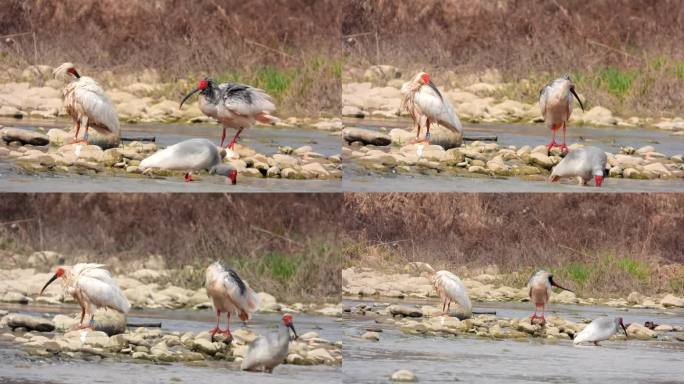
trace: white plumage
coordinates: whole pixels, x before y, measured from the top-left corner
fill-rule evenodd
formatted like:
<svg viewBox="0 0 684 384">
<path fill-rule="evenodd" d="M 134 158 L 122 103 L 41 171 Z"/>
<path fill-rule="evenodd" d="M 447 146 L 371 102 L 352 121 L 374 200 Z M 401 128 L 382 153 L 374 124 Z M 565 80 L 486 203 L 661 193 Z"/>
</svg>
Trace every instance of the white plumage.
<svg viewBox="0 0 684 384">
<path fill-rule="evenodd" d="M 429 75 L 421 71 L 410 81 L 403 84 L 401 88 L 402 98 L 401 108 L 407 111 L 412 117 L 417 126 L 417 139 L 419 138 L 423 117 L 425 117 L 426 131 L 426 140 L 429 140 L 430 123 L 437 123 L 452 131 L 462 133 L 462 125 L 449 99 L 443 95 L 432 82 Z"/>
<path fill-rule="evenodd" d="M 540 91 L 539 102 L 541 113 L 548 128 L 552 130 L 553 134 L 552 140 L 547 147 L 550 150 L 553 146 L 560 146 L 563 151 L 567 150 L 566 141 L 566 125 L 572 113 L 573 107 L 573 96 L 577 99 L 583 109 L 583 105 L 575 91 L 574 85 L 570 79 L 569 74 L 554 80 L 545 85 Z M 555 140 L 556 133 L 562 127 L 563 131 L 563 143 L 558 145 Z"/>
<path fill-rule="evenodd" d="M 81 127 L 85 128 L 84 138 L 87 142 L 88 130 L 90 126 L 102 134 L 113 135 L 120 135 L 120 130 L 118 116 L 114 105 L 97 81 L 90 77 L 80 76 L 72 63 L 64 63 L 58 67 L 53 72 L 56 79 L 68 82 L 63 91 L 63 100 L 66 112 L 73 118 L 76 127 L 75 140 Z"/>
<path fill-rule="evenodd" d="M 580 185 L 584 185 L 594 177 L 596 187 L 600 187 L 605 173 L 607 161 L 607 155 L 602 149 L 595 147 L 584 147 L 570 151 L 559 164 L 554 167 L 550 176 L 549 180 L 553 182 L 558 180 L 563 177 L 578 177 Z"/>
<path fill-rule="evenodd" d="M 225 336 L 230 336 L 229 324 L 231 315 L 235 312 L 242 321 L 247 321 L 258 308 L 259 302 L 257 295 L 250 287 L 247 282 L 241 279 L 237 272 L 229 268 L 225 268 L 218 262 L 214 262 L 207 268 L 205 278 L 206 290 L 217 313 L 217 323 L 216 327 L 212 329 L 212 338 L 218 331 L 227 335 Z M 228 322 L 226 330 L 222 331 L 219 327 L 220 317 L 220 313 L 226 313 Z"/>
<path fill-rule="evenodd" d="M 454 274 L 445 270 L 441 270 L 436 272 L 433 279 L 435 288 L 440 297 L 443 301 L 443 312 L 447 313 L 451 302 L 453 301 L 458 303 L 461 308 L 463 309 L 466 316 L 470 316 L 472 313 L 472 304 L 468 294 L 467 288 L 463 284 L 461 280 Z"/>
<path fill-rule="evenodd" d="M 257 337 L 250 345 L 241 365 L 241 370 L 258 371 L 262 370 L 270 373 L 277 366 L 283 363 L 287 356 L 290 339 L 289 329 L 293 331 L 295 338 L 297 337 L 293 324 L 291 315 L 285 314 L 279 324 L 277 333 Z"/>
<path fill-rule="evenodd" d="M 571 292 L 571 291 L 558 285 L 553 279 L 553 275 L 547 271 L 539 270 L 529 278 L 527 285 L 529 292 L 529 296 L 535 307 L 535 311 L 531 318 L 531 322 L 537 318 L 541 318 L 543 324 L 545 321 L 545 307 L 549 300 L 553 292 L 552 287 L 556 287 Z M 542 308 L 542 315 L 537 317 L 537 309 Z"/>
<path fill-rule="evenodd" d="M 612 319 L 605 317 L 594 319 L 590 324 L 589 324 L 580 332 L 576 335 L 573 341 L 574 344 L 579 344 L 583 342 L 592 342 L 596 345 L 601 341 L 608 339 L 617 333 L 622 327 L 627 337 L 627 332 L 623 323 L 623 319 L 620 317 Z"/>
<path fill-rule="evenodd" d="M 80 305 L 82 309 L 81 326 L 83 326 L 83 320 L 86 313 L 91 316 L 90 325 L 92 326 L 93 318 L 98 308 L 107 308 L 115 310 L 125 314 L 130 310 L 130 304 L 116 282 L 102 264 L 86 263 L 80 263 L 71 267 L 65 266 L 57 268 L 56 272 L 41 290 L 41 294 L 49 284 L 58 278 L 62 277 L 62 284 L 65 292 L 73 297 Z"/>
</svg>

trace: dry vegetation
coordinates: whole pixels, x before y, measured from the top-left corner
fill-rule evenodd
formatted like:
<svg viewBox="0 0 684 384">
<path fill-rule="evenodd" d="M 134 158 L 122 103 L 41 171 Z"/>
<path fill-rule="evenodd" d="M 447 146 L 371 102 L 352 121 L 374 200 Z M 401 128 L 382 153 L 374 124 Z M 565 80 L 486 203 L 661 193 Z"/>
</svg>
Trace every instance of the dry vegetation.
<svg viewBox="0 0 684 384">
<path fill-rule="evenodd" d="M 338 300 L 340 293 L 340 267 L 343 257 L 337 247 L 334 214 L 342 205 L 342 195 L 268 194 L 47 194 L 4 194 L 0 200 L 0 251 L 5 258 L 14 253 L 26 255 L 38 250 L 51 250 L 72 256 L 85 256 L 87 260 L 105 262 L 116 256 L 123 264 L 145 259 L 151 254 L 163 255 L 170 268 L 182 268 L 173 278 L 175 285 L 198 287 L 203 283 L 204 270 L 209 261 L 219 260 L 236 268 L 256 289 L 267 291 L 282 300 Z"/>
<path fill-rule="evenodd" d="M 0 35 L 35 32 L 37 36 L 37 61 L 34 55 L 33 39 L 31 35 L 13 37 L 0 43 L 1 63 L 8 65 L 46 64 L 55 65 L 65 61 L 77 62 L 88 73 L 112 70 L 118 73 L 140 72 L 146 69 L 158 70 L 165 82 L 208 75 L 218 79 L 243 81 L 265 88 L 276 96 L 283 111 L 294 113 L 339 112 L 341 61 L 339 57 L 339 2 L 332 0 L 204 0 L 196 1 L 174 0 L 59 0 L 5 0 L 0 7 Z M 187 90 L 173 89 L 176 93 Z"/>
<path fill-rule="evenodd" d="M 568 0 L 350 0 L 346 5 L 342 22 L 342 36 L 354 36 L 345 40 L 350 63 L 361 66 L 372 64 L 391 64 L 410 71 L 425 69 L 435 72 L 453 70 L 462 75 L 492 69 L 500 70 L 505 80 L 517 84 L 510 91 L 519 99 L 521 93 L 530 103 L 534 101 L 542 84 L 552 78 L 569 71 L 591 106 L 602 105 L 628 116 L 639 113 L 670 115 L 684 114 L 684 20 L 684 2 L 677 0 L 648 1 L 644 0 L 596 0 L 589 2 Z"/>
<path fill-rule="evenodd" d="M 521 272 L 508 278 L 511 284 L 524 284 L 530 272 L 538 268 L 550 268 L 562 279 L 571 280 L 580 293 L 595 295 L 626 294 L 633 290 L 644 292 L 670 291 L 684 293 L 684 238 L 680 235 L 684 224 L 684 196 L 677 194 L 346 194 L 345 199 L 346 211 L 351 212 L 348 236 L 361 241 L 346 247 L 346 265 L 362 265 L 379 267 L 399 264 L 409 261 L 426 261 L 436 266 L 457 270 L 461 267 L 479 268 L 495 264 L 502 273 Z"/>
</svg>

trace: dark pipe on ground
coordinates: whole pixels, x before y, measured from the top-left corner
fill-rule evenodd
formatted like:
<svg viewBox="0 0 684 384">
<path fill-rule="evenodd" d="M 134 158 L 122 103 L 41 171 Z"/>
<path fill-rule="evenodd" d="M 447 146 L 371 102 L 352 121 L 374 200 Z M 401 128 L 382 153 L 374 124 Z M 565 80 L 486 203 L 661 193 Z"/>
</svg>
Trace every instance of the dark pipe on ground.
<svg viewBox="0 0 684 384">
<path fill-rule="evenodd" d="M 142 328 L 140 327 L 149 328 L 159 328 L 163 327 L 161 322 L 157 322 L 155 323 L 127 323 L 127 327 L 136 328 Z"/>
<path fill-rule="evenodd" d="M 156 142 L 156 137 L 154 136 L 143 136 L 141 137 L 121 137 L 120 140 L 123 141 L 132 141 L 151 142 Z"/>
<path fill-rule="evenodd" d="M 464 136 L 462 141 L 498 141 L 498 136 Z"/>
</svg>

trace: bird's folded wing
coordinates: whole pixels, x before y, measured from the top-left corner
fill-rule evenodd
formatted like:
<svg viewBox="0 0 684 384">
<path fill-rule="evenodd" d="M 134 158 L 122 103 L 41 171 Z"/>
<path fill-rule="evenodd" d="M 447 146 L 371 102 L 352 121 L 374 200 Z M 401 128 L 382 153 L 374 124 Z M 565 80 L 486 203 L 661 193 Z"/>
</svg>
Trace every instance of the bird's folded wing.
<svg viewBox="0 0 684 384">
<path fill-rule="evenodd" d="M 242 280 L 236 272 L 231 269 L 227 269 L 223 276 L 223 284 L 232 301 L 242 310 L 248 313 L 254 312 L 258 307 L 258 299 L 254 291 L 250 288 L 248 284 Z"/>
<path fill-rule="evenodd" d="M 84 295 L 98 307 L 108 307 L 126 313 L 130 308 L 130 304 L 117 285 L 112 285 L 107 282 L 97 278 L 88 276 L 80 276 L 77 282 L 78 287 Z"/>
<path fill-rule="evenodd" d="M 423 86 L 415 95 L 415 103 L 420 109 L 423 115 L 425 115 L 429 117 L 431 121 L 436 122 L 451 130 L 462 132 L 462 127 L 460 121 L 456 115 L 453 107 L 447 97 L 441 97 L 430 88 Z"/>
<path fill-rule="evenodd" d="M 91 84 L 84 87 L 77 87 L 74 92 L 74 97 L 76 102 L 81 104 L 89 119 L 105 126 L 111 131 L 115 133 L 119 131 L 119 123 L 116 109 L 110 99 L 105 95 L 103 90 L 98 86 Z"/>
</svg>

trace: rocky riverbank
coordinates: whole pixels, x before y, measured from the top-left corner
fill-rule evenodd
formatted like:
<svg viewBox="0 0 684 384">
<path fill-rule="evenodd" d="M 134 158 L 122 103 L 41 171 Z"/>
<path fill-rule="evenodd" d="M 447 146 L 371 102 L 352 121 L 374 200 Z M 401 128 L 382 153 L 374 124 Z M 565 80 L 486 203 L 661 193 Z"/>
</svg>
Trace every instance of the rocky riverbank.
<svg viewBox="0 0 684 384">
<path fill-rule="evenodd" d="M 394 128 L 388 134 L 356 128 L 347 128 L 342 132 L 347 144 L 342 150 L 342 161 L 353 161 L 366 169 L 376 172 L 389 172 L 455 175 L 477 177 L 507 177 L 514 176 L 541 181 L 547 179 L 553 167 L 559 163 L 564 155 L 559 148 L 554 148 L 549 152 L 544 144 L 534 147 L 502 146 L 496 143 L 488 143 L 477 141 L 462 145 L 446 138 L 441 139 L 440 145 L 413 144 L 410 140 L 415 139 L 415 134 L 403 129 Z M 653 146 L 648 145 L 640 148 L 624 147 L 617 153 L 607 153 L 609 176 L 613 178 L 638 179 L 677 179 L 684 178 L 684 154 L 668 155 L 656 151 Z M 569 150 L 584 147 L 580 144 L 571 144 Z"/>
<path fill-rule="evenodd" d="M 515 122 L 534 123 L 542 123 L 543 119 L 536 99 L 524 101 L 508 99 L 506 90 L 514 85 L 502 82 L 500 74 L 495 71 L 490 71 L 480 76 L 460 76 L 450 70 L 443 73 L 432 73 L 434 80 L 443 95 L 451 100 L 460 119 L 472 123 L 511 123 Z M 402 84 L 415 75 L 389 65 L 375 65 L 366 69 L 356 68 L 346 68 L 343 79 L 342 94 L 342 116 L 347 117 L 363 118 L 367 116 L 374 117 L 391 118 L 408 115 L 400 109 L 400 89 Z M 636 127 L 648 127 L 670 131 L 676 135 L 684 135 L 684 117 L 660 118 L 629 116 L 615 116 L 611 110 L 602 106 L 595 106 L 585 112 L 578 108 L 574 110 L 569 124 L 578 125 Z"/>
<path fill-rule="evenodd" d="M 235 364 L 236 369 L 247 352 L 248 346 L 258 335 L 247 328 L 233 329 L 233 341 L 228 343 L 219 335 L 213 343 L 208 332 L 171 332 L 158 329 L 140 327 L 127 329 L 112 335 L 101 331 L 89 331 L 72 330 L 70 317 L 58 315 L 52 320 L 40 317 L 0 312 L 0 342 L 12 344 L 19 347 L 32 356 L 95 360 L 106 359 L 147 361 L 154 362 L 181 362 L 203 365 L 210 361 L 224 361 Z M 311 331 L 303 334 L 296 340 L 290 342 L 286 363 L 298 365 L 340 365 L 342 361 L 342 342 L 331 342 L 320 337 L 318 333 Z"/>
<path fill-rule="evenodd" d="M 384 303 L 362 303 L 345 309 L 350 315 L 373 317 L 378 324 L 393 326 L 410 335 L 437 336 L 469 336 L 496 339 L 513 339 L 542 338 L 552 340 L 572 340 L 592 319 L 585 319 L 581 322 L 575 322 L 556 316 L 547 316 L 545 325 L 531 322 L 529 318 L 507 318 L 494 315 L 478 315 L 460 319 L 452 313 L 448 316 L 442 315 L 441 308 L 435 306 L 391 305 Z M 684 327 L 660 324 L 651 328 L 635 323 L 627 325 L 627 333 L 631 339 L 646 340 L 656 340 L 666 342 L 684 342 Z M 382 328 L 368 328 L 363 334 L 357 335 L 359 338 L 371 341 L 382 341 Z M 614 340 L 625 340 L 624 334 L 620 333 L 610 338 Z"/>
<path fill-rule="evenodd" d="M 168 269 L 162 256 L 150 256 L 145 260 L 135 263 L 123 263 L 113 258 L 107 263 L 115 278 L 133 308 L 142 309 L 183 309 L 206 310 L 212 307 L 204 288 L 200 286 L 193 288 L 181 287 L 173 284 L 173 276 L 179 274 L 178 270 Z M 23 255 L 3 256 L 9 259 L 19 260 L 14 268 L 9 267 L 7 260 L 0 270 L 0 303 L 55 305 L 76 303 L 70 295 L 65 295 L 59 284 L 53 284 L 46 289 L 43 295 L 38 295 L 45 282 L 52 276 L 54 267 L 61 264 L 74 264 L 81 260 L 66 259 L 63 255 L 45 250 L 27 256 Z M 259 292 L 260 305 L 258 312 L 269 312 L 309 313 L 335 317 L 341 315 L 342 307 L 338 304 L 312 303 L 279 303 L 275 297 L 265 292 Z M 257 287 L 253 281 L 252 287 Z"/>
<path fill-rule="evenodd" d="M 368 268 L 347 268 L 342 271 L 343 294 L 347 296 L 369 298 L 376 297 L 418 299 L 434 298 L 438 297 L 430 279 L 432 267 L 425 263 L 415 262 L 407 264 L 404 268 L 404 272 L 388 273 Z M 563 291 L 550 297 L 550 303 L 586 305 L 602 305 L 614 307 L 649 308 L 657 309 L 674 308 L 684 308 L 684 298 L 669 294 L 651 297 L 635 292 L 630 293 L 627 298 L 587 298 L 579 297 L 571 292 Z M 511 287 L 499 284 L 501 277 L 491 273 L 482 273 L 474 276 L 461 276 L 461 280 L 468 290 L 471 300 L 478 302 L 529 302 L 529 296 L 527 287 Z"/>
<path fill-rule="evenodd" d="M 144 172 L 139 168 L 140 162 L 160 149 L 155 143 L 146 143 L 135 141 L 127 143 L 104 143 L 106 137 L 95 143 L 100 145 L 68 144 L 73 138 L 73 133 L 55 128 L 44 133 L 9 127 L 5 128 L 0 127 L 0 159 L 4 158 L 9 159 L 28 172 L 50 172 L 71 174 L 129 176 L 138 177 L 174 177 L 181 178 L 185 172 L 149 169 Z M 279 148 L 279 153 L 269 156 L 258 153 L 253 149 L 237 143 L 233 151 L 220 149 L 224 155 L 224 163 L 231 164 L 237 169 L 239 176 L 264 178 L 307 179 L 338 179 L 342 176 L 340 155 L 326 156 L 316 152 L 308 145 L 297 148 L 284 146 Z M 202 177 L 209 177 L 206 171 L 198 172 Z"/>
</svg>

